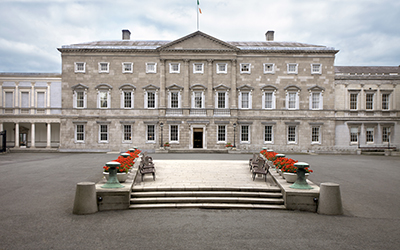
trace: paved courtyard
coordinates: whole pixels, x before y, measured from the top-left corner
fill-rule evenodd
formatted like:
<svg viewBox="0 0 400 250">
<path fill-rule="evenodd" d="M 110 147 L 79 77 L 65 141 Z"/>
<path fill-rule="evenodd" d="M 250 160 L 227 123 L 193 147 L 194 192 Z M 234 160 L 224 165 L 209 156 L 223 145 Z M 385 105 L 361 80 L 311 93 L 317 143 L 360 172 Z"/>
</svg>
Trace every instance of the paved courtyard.
<svg viewBox="0 0 400 250">
<path fill-rule="evenodd" d="M 102 164 L 116 158 L 116 154 L 18 153 L 0 155 L 0 249 L 249 249 L 397 249 L 400 244 L 400 158 L 396 157 L 344 155 L 287 155 L 292 158 L 310 163 L 314 172 L 310 178 L 314 183 L 333 182 L 340 184 L 345 215 L 341 216 L 328 216 L 305 212 L 272 210 L 169 209 L 109 211 L 85 216 L 72 215 L 76 183 L 84 181 L 99 181 L 102 177 Z M 180 161 L 187 159 L 198 162 L 202 160 L 213 161 L 248 161 L 251 155 L 213 154 L 151 154 L 155 160 Z M 251 183 L 251 179 L 248 174 L 245 179 Z M 162 173 L 157 181 L 163 181 Z M 263 184 L 261 180 L 253 184 Z"/>
</svg>

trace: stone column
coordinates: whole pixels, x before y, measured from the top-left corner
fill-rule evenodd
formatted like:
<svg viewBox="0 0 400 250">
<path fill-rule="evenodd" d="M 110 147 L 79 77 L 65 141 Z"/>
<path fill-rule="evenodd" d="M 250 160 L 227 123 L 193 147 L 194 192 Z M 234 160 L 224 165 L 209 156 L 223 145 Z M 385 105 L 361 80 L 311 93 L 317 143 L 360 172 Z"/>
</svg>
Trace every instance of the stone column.
<svg viewBox="0 0 400 250">
<path fill-rule="evenodd" d="M 189 79 L 190 74 L 189 69 L 189 62 L 191 62 L 187 59 L 185 59 L 184 62 L 184 80 L 183 101 L 183 108 L 190 108 L 191 98 L 189 90 L 190 85 L 189 82 L 190 82 Z"/>
<path fill-rule="evenodd" d="M 207 60 L 208 64 L 208 77 L 207 86 L 207 108 L 213 108 L 213 101 L 214 99 L 212 95 L 213 95 L 213 60 L 211 59 L 209 59 Z"/>
<path fill-rule="evenodd" d="M 46 126 L 47 124 L 47 143 L 46 148 L 51 148 L 51 123 L 47 123 Z"/>
<path fill-rule="evenodd" d="M 231 92 L 232 90 L 230 98 L 231 108 L 236 109 L 237 107 L 237 82 L 236 78 L 237 66 L 237 62 L 234 58 L 234 60 L 231 60 L 232 76 L 231 80 L 232 82 L 231 87 L 232 85 Z"/>
<path fill-rule="evenodd" d="M 3 131 L 3 124 L 4 123 L 0 122 L 0 131 Z"/>
<path fill-rule="evenodd" d="M 15 123 L 15 145 L 14 143 L 15 147 L 15 148 L 19 148 L 20 147 L 19 142 L 19 123 Z"/>
<path fill-rule="evenodd" d="M 159 107 L 161 108 L 165 108 L 166 106 L 166 95 L 165 97 L 166 82 L 165 71 L 166 73 L 165 66 L 165 61 L 164 59 L 160 59 L 160 86 Z"/>
<path fill-rule="evenodd" d="M 31 146 L 30 146 L 31 148 L 35 148 L 35 123 L 31 123 Z"/>
</svg>

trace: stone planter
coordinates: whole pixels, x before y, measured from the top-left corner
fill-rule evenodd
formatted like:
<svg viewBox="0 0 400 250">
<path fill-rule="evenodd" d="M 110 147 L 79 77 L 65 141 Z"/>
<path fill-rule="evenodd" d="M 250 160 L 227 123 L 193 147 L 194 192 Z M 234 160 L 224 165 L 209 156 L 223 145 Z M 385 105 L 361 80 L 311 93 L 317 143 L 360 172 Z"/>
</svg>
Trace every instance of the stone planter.
<svg viewBox="0 0 400 250">
<path fill-rule="evenodd" d="M 294 183 L 297 179 L 297 173 L 291 173 L 283 172 L 284 179 L 289 183 Z M 310 174 L 308 173 L 305 174 L 306 180 Z"/>
<path fill-rule="evenodd" d="M 128 175 L 129 174 L 125 172 L 123 173 L 117 173 L 117 177 L 118 181 L 123 183 L 124 182 L 127 180 Z M 107 181 L 109 177 L 109 173 L 107 172 L 103 172 L 103 177 L 104 175 Z"/>
</svg>

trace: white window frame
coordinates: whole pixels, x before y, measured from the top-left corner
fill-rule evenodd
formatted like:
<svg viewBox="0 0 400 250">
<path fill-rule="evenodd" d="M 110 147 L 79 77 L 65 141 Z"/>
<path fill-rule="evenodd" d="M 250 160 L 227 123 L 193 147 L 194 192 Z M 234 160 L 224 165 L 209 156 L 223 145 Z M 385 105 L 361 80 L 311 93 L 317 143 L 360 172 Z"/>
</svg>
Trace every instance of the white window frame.
<svg viewBox="0 0 400 250">
<path fill-rule="evenodd" d="M 228 107 L 228 92 L 226 91 L 216 91 L 215 94 L 215 108 L 218 109 L 227 109 Z M 224 94 L 224 107 L 220 107 L 219 104 L 220 104 L 219 102 L 220 98 L 219 100 L 219 94 Z"/>
<path fill-rule="evenodd" d="M 241 145 L 242 144 L 250 144 L 250 137 L 251 139 L 250 134 L 251 136 L 250 131 L 250 125 L 246 124 L 242 124 L 244 125 L 240 125 L 240 134 L 239 136 Z M 247 127 L 247 137 L 248 135 L 247 141 L 245 140 L 243 140 L 243 128 L 244 128 Z"/>
<path fill-rule="evenodd" d="M 4 90 L 4 102 L 3 107 L 8 108 L 6 109 L 14 108 L 15 106 L 15 102 L 14 104 L 15 100 L 14 92 L 13 90 L 9 91 L 10 90 Z M 10 98 L 12 99 L 7 102 L 8 99 L 7 96 L 12 97 Z M 11 104 L 11 105 L 8 104 L 12 103 Z"/>
<path fill-rule="evenodd" d="M 375 97 L 375 93 L 367 92 L 365 94 L 365 110 L 371 111 L 374 110 Z M 368 97 L 371 96 L 372 94 L 372 99 L 369 100 Z M 370 108 L 369 106 L 370 104 Z"/>
<path fill-rule="evenodd" d="M 205 105 L 205 98 L 204 91 L 203 91 L 196 90 L 192 91 L 192 108 L 197 109 L 204 109 Z M 196 93 L 201 93 L 201 107 L 196 107 Z"/>
<path fill-rule="evenodd" d="M 148 62 L 150 63 L 146 63 L 146 73 L 152 74 L 153 73 L 157 73 L 157 63 L 156 63 Z"/>
<path fill-rule="evenodd" d="M 226 144 L 227 142 L 227 126 L 225 125 L 219 125 L 219 123 L 216 127 L 216 137 L 217 135 L 216 141 L 217 139 L 217 144 Z M 220 132 L 220 128 L 224 128 L 224 130 L 223 134 L 221 133 Z M 220 140 L 220 135 L 224 137 L 224 140 Z"/>
<path fill-rule="evenodd" d="M 391 128 L 386 126 L 382 127 L 382 142 L 385 143 L 390 143 L 391 141 L 389 133 L 391 132 Z"/>
<path fill-rule="evenodd" d="M 133 73 L 133 63 L 131 62 L 123 62 L 122 65 L 122 73 Z M 125 66 L 126 66 L 129 65 L 130 69 L 129 71 L 129 69 L 127 70 Z"/>
<path fill-rule="evenodd" d="M 121 93 L 121 108 L 124 109 L 133 109 L 134 107 L 134 91 L 132 90 L 122 90 Z M 125 104 L 126 104 L 125 97 L 125 93 L 129 93 L 131 94 L 131 98 L 130 105 L 132 107 L 126 107 Z"/>
<path fill-rule="evenodd" d="M 86 71 L 86 62 L 75 62 L 74 65 L 74 72 L 77 73 L 85 73 Z M 83 66 L 83 69 L 79 69 L 79 66 Z"/>
<path fill-rule="evenodd" d="M 275 72 L 275 64 L 273 63 L 264 63 L 263 66 L 263 70 L 264 74 L 274 74 Z M 269 68 L 266 66 L 271 66 L 271 70 L 266 70 Z"/>
<path fill-rule="evenodd" d="M 298 110 L 299 108 L 299 91 L 287 91 L 286 96 L 286 109 L 289 110 Z M 290 107 L 290 96 L 294 94 L 295 96 L 295 103 L 294 101 L 295 106 L 294 107 Z"/>
<path fill-rule="evenodd" d="M 109 73 L 109 64 L 111 63 L 107 62 L 99 62 L 98 65 L 98 69 L 99 73 Z M 102 66 L 106 66 L 106 69 L 103 69 Z"/>
<path fill-rule="evenodd" d="M 311 63 L 311 74 L 322 74 L 322 64 L 317 63 L 313 63 L 312 65 Z M 315 70 L 315 67 L 318 67 L 318 71 Z"/>
<path fill-rule="evenodd" d="M 384 110 L 390 110 L 390 102 L 391 94 L 389 93 L 382 93 L 381 96 L 381 109 Z M 387 100 L 384 100 L 384 96 L 383 98 L 384 95 L 387 96 Z M 385 105 L 388 108 L 384 108 Z"/>
<path fill-rule="evenodd" d="M 373 127 L 366 127 L 365 130 L 365 142 L 368 144 L 374 144 L 375 138 L 375 128 Z"/>
<path fill-rule="evenodd" d="M 349 109 L 352 110 L 358 110 L 359 104 L 359 92 L 349 92 Z M 352 95 L 355 95 L 356 96 L 355 105 L 357 107 L 353 108 L 352 109 L 352 104 L 354 104 L 354 102 L 352 102 Z"/>
<path fill-rule="evenodd" d="M 251 74 L 251 63 L 240 63 L 240 73 L 243 74 Z M 246 68 L 247 66 L 247 70 Z"/>
<path fill-rule="evenodd" d="M 298 126 L 296 125 L 288 125 L 286 131 L 287 129 L 287 144 L 297 144 L 298 138 Z M 290 141 L 289 139 L 290 135 L 289 132 L 293 131 L 293 130 L 289 129 L 294 127 L 294 141 Z"/>
<path fill-rule="evenodd" d="M 99 139 L 99 143 L 109 143 L 109 134 L 110 136 L 109 129 L 109 124 L 99 124 L 99 135 L 98 133 L 99 138 L 97 139 Z M 107 137 L 107 140 L 102 140 L 102 134 L 104 134 L 105 133 Z M 104 125 L 107 130 L 106 132 L 102 132 L 102 128 Z"/>
<path fill-rule="evenodd" d="M 179 74 L 180 72 L 180 63 L 169 63 L 169 73 L 174 74 Z M 177 68 L 175 71 L 174 66 L 177 66 Z"/>
<path fill-rule="evenodd" d="M 111 97 L 110 90 L 98 90 L 97 99 L 97 108 L 100 109 L 109 109 L 111 105 Z M 107 101 L 107 105 L 106 107 L 102 107 L 101 100 L 101 95 L 102 93 L 106 93 Z"/>
<path fill-rule="evenodd" d="M 323 93 L 321 92 L 312 92 L 311 90 L 309 98 L 309 109 L 312 110 L 322 110 L 323 108 Z M 314 106 L 314 95 L 318 96 L 318 105 L 316 106 Z"/>
<path fill-rule="evenodd" d="M 311 144 L 321 144 L 321 126 L 311 126 Z M 318 134 L 316 135 L 313 133 L 315 132 L 314 129 L 318 129 Z M 315 136 L 314 138 L 314 135 L 318 137 L 318 140 L 314 140 Z"/>
<path fill-rule="evenodd" d="M 178 91 L 172 90 L 174 91 L 168 91 L 168 108 L 174 109 L 181 108 L 181 91 L 177 90 Z M 177 101 L 178 107 L 172 107 L 172 96 L 173 94 L 177 94 L 177 99 L 178 97 Z"/>
<path fill-rule="evenodd" d="M 227 74 L 227 70 L 228 64 L 226 63 L 217 63 L 216 66 L 216 70 L 217 74 Z M 221 66 L 223 65 L 225 66 L 225 70 L 220 70 L 220 66 Z"/>
<path fill-rule="evenodd" d="M 196 74 L 203 74 L 204 72 L 204 63 L 193 63 L 193 73 Z M 195 66 L 200 66 L 201 64 L 201 70 L 197 70 L 197 67 Z"/>
<path fill-rule="evenodd" d="M 269 124 L 265 125 L 264 126 L 264 143 L 267 144 L 273 144 L 274 142 L 274 125 L 270 124 L 272 125 L 267 125 Z M 267 127 L 271 127 L 271 139 L 270 141 L 266 140 L 266 136 L 267 132 L 266 134 Z"/>
<path fill-rule="evenodd" d="M 20 105 L 19 105 L 21 109 L 29 109 L 31 105 L 31 94 L 29 90 L 20 90 L 20 95 L 19 102 L 20 100 Z M 23 105 L 23 100 L 26 100 L 27 98 L 27 106 L 23 106 L 22 103 Z M 27 97 L 23 98 L 23 94 L 27 94 Z"/>
<path fill-rule="evenodd" d="M 239 103 L 239 109 L 252 109 L 252 91 L 240 91 L 239 96 L 239 100 L 238 105 Z M 248 107 L 243 107 L 243 102 L 242 104 L 243 97 L 243 93 L 249 94 L 248 95 Z"/>
<path fill-rule="evenodd" d="M 287 66 L 287 74 L 298 74 L 298 64 L 296 63 L 288 63 Z M 294 66 L 295 68 L 295 70 L 294 71 L 290 71 L 291 66 Z"/>
<path fill-rule="evenodd" d="M 78 109 L 82 109 L 86 108 L 86 91 L 84 90 L 75 90 L 74 93 L 74 98 L 73 96 L 74 102 L 74 108 Z M 78 99 L 78 96 L 81 92 L 82 94 L 82 98 L 83 96 L 82 103 L 83 105 L 81 106 L 77 104 L 82 100 Z"/>
<path fill-rule="evenodd" d="M 350 131 L 349 129 L 350 135 L 350 144 L 358 144 L 359 142 L 359 128 L 357 127 L 350 127 Z M 354 141 L 352 141 L 353 135 L 356 140 Z"/>
<path fill-rule="evenodd" d="M 133 128 L 132 124 L 122 124 L 122 142 L 125 143 L 132 143 L 133 131 L 132 126 Z M 129 126 L 130 128 L 130 132 L 131 133 L 125 131 L 126 126 Z M 126 140 L 125 135 L 129 135 L 130 134 L 130 139 L 128 140 Z"/>
<path fill-rule="evenodd" d="M 179 143 L 179 136 L 180 132 L 179 134 L 180 126 L 177 124 L 170 124 L 169 127 L 169 142 L 172 143 Z M 177 130 L 175 131 L 172 130 L 172 127 L 175 127 L 175 125 Z M 176 136 L 177 139 L 175 140 L 173 140 L 173 136 Z M 176 135 L 173 135 L 173 133 L 175 133 L 176 131 Z"/>
<path fill-rule="evenodd" d="M 276 100 L 275 91 L 263 91 L 262 100 L 262 109 L 271 110 L 276 109 Z M 272 95 L 271 106 L 272 107 L 268 108 L 266 106 L 267 102 L 266 104 L 266 98 L 267 94 L 271 94 Z"/>
<path fill-rule="evenodd" d="M 81 124 L 77 123 L 79 124 L 75 124 L 75 134 L 74 132 L 75 138 L 75 143 L 85 143 L 85 126 L 86 128 L 85 124 Z M 83 132 L 79 132 L 79 133 L 83 135 L 83 140 L 78 140 L 78 130 L 78 126 L 83 126 Z"/>
<path fill-rule="evenodd" d="M 146 124 L 146 143 L 155 143 L 156 141 L 156 134 L 157 136 L 156 129 L 156 125 L 154 124 Z M 149 140 L 149 126 L 152 126 L 154 130 L 153 133 L 154 133 L 153 136 L 153 140 Z"/>
</svg>

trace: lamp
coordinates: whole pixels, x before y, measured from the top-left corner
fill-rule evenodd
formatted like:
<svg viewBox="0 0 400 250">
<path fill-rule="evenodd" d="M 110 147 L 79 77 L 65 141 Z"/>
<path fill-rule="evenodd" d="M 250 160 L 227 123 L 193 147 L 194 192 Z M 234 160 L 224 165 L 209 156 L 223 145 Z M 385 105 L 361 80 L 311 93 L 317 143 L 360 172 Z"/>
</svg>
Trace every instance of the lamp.
<svg viewBox="0 0 400 250">
<path fill-rule="evenodd" d="M 164 147 L 163 146 L 163 127 L 164 125 L 161 121 L 160 125 L 161 129 L 161 137 L 160 148 Z"/>
<path fill-rule="evenodd" d="M 233 124 L 234 132 L 234 142 L 233 147 L 236 148 L 235 142 L 236 130 L 236 123 Z"/>
</svg>

